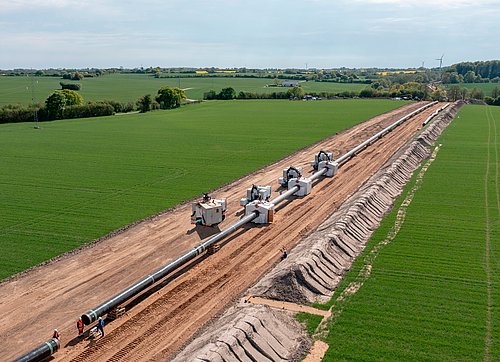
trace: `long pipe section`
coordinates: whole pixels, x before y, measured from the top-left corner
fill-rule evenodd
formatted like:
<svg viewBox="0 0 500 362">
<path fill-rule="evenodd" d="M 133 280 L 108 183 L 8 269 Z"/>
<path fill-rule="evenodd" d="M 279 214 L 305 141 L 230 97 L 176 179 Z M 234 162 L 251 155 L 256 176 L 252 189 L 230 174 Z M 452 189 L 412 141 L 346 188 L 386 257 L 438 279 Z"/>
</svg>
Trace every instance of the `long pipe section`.
<svg viewBox="0 0 500 362">
<path fill-rule="evenodd" d="M 88 325 L 97 320 L 101 316 L 112 310 L 127 300 L 141 292 L 173 271 L 196 257 L 204 251 L 211 245 L 219 241 L 243 225 L 251 221 L 257 217 L 257 213 L 252 213 L 242 218 L 238 221 L 211 238 L 197 246 L 187 253 L 179 257 L 168 264 L 147 276 L 120 293 L 81 316 L 83 322 Z"/>
<path fill-rule="evenodd" d="M 40 361 L 44 360 L 56 352 L 57 352 L 60 347 L 60 343 L 58 339 L 52 338 L 37 347 L 24 355 L 17 358 L 12 362 L 33 362 Z"/>
<path fill-rule="evenodd" d="M 405 116 L 376 134 L 336 160 L 334 161 L 341 165 L 351 158 L 352 156 L 356 155 L 359 151 L 363 149 L 372 143 L 403 123 L 410 118 L 428 108 L 437 103 L 437 101 L 435 101 L 425 105 Z"/>
<path fill-rule="evenodd" d="M 450 104 L 448 102 L 447 104 L 437 110 L 430 115 L 422 124 L 422 126 L 425 126 L 436 116 Z"/>
<path fill-rule="evenodd" d="M 81 316 L 84 323 L 88 325 L 95 321 L 101 316 L 107 313 L 134 296 L 138 294 L 176 269 L 190 261 L 204 251 L 211 245 L 219 241 L 232 233 L 245 224 L 250 222 L 259 215 L 255 212 L 242 218 L 219 233 L 163 267 L 145 277 L 125 290 L 103 303 L 87 312 Z M 335 161 L 340 165 L 348 160 L 351 156 L 355 154 L 378 138 L 382 137 L 386 133 L 390 131 L 414 115 L 438 102 L 433 102 L 424 106 L 409 114 L 353 149 Z M 299 190 L 299 186 L 295 186 L 269 202 L 276 205 Z M 309 177 L 309 180 L 313 181 L 328 171 L 326 168 L 318 171 Z"/>
</svg>

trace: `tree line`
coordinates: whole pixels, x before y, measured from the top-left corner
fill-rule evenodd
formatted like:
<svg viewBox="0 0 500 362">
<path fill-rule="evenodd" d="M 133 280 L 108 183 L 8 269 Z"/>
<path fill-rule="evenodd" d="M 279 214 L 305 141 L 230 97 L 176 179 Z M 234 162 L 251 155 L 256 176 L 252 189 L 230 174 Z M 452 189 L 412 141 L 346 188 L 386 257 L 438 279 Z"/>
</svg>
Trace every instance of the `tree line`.
<svg viewBox="0 0 500 362">
<path fill-rule="evenodd" d="M 423 99 L 428 98 L 429 94 L 425 86 L 417 83 L 412 82 L 401 85 L 394 85 L 387 89 L 379 85 L 368 87 L 360 91 L 324 92 L 308 92 L 307 96 L 324 99 L 347 98 L 353 98 L 357 97 L 364 98 L 387 98 L 404 97 L 410 99 Z M 258 93 L 242 91 L 237 93 L 232 87 L 224 88 L 218 93 L 213 90 L 204 93 L 203 100 L 210 100 L 245 99 L 302 99 L 307 95 L 301 86 L 296 86 L 289 89 L 285 92 L 280 92 Z"/>
<path fill-rule="evenodd" d="M 95 102 L 84 102 L 83 98 L 76 90 L 68 89 L 67 84 L 61 83 L 61 90 L 57 90 L 48 96 L 43 104 L 39 104 L 26 106 L 18 105 L 7 105 L 0 108 L 0 124 L 5 123 L 30 122 L 34 121 L 36 115 L 38 121 L 42 122 L 61 119 L 84 118 L 91 117 L 110 116 L 116 113 L 125 113 L 137 110 L 140 112 L 146 112 L 155 109 L 171 109 L 180 107 L 186 99 L 184 91 L 178 88 L 172 87 L 163 87 L 159 89 L 155 99 L 149 94 L 140 98 L 135 102 L 120 102 L 112 100 L 108 100 Z"/>
<path fill-rule="evenodd" d="M 135 102 L 120 102 L 111 100 L 95 102 L 84 102 L 83 98 L 76 90 L 70 89 L 61 81 L 61 90 L 54 91 L 46 100 L 44 104 L 26 106 L 16 105 L 9 105 L 0 107 L 0 123 L 32 122 L 36 114 L 40 122 L 62 119 L 108 116 L 118 113 L 124 113 L 133 111 L 146 112 L 158 109 L 171 109 L 180 107 L 186 100 L 185 92 L 179 88 L 166 86 L 159 89 L 154 97 L 150 94 L 142 96 Z M 317 98 L 325 99 L 348 98 L 397 98 L 419 100 L 425 99 L 442 101 L 447 100 L 455 101 L 461 99 L 465 100 L 472 99 L 479 100 L 491 105 L 500 105 L 500 87 L 496 87 L 492 90 L 491 95 L 485 95 L 483 90 L 476 88 L 468 89 L 455 84 L 446 89 L 442 86 L 429 87 L 428 85 L 415 82 L 408 82 L 401 84 L 397 84 L 381 79 L 361 91 L 325 92 L 311 92 L 306 95 L 302 87 L 292 87 L 285 92 L 258 93 L 242 91 L 237 92 L 231 87 L 224 88 L 218 92 L 211 90 L 203 95 L 205 100 L 260 99 L 288 99 L 295 100 Z"/>
<path fill-rule="evenodd" d="M 490 61 L 462 62 L 455 64 L 450 67 L 459 74 L 465 77 L 470 71 L 483 78 L 492 79 L 500 77 L 500 60 L 492 60 Z"/>
<path fill-rule="evenodd" d="M 471 83 L 500 83 L 500 60 L 494 60 L 490 61 L 462 62 L 453 65 L 446 69 L 442 76 L 442 82 L 446 84 Z"/>
</svg>

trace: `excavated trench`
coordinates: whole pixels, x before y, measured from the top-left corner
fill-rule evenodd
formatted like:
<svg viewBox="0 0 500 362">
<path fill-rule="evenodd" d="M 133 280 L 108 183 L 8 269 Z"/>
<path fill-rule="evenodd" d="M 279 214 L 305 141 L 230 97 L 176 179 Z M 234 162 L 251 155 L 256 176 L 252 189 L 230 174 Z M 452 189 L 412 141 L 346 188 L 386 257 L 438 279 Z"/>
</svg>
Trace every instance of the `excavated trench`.
<svg viewBox="0 0 500 362">
<path fill-rule="evenodd" d="M 303 304 L 317 302 L 325 302 L 330 299 L 346 271 L 350 268 L 356 257 L 360 255 L 374 231 L 378 228 L 382 219 L 391 209 L 395 200 L 402 192 L 414 172 L 431 153 L 430 148 L 453 119 L 461 105 L 456 103 L 437 115 L 429 126 L 415 138 L 404 146 L 373 176 L 323 223 L 291 251 L 288 258 L 281 262 L 248 291 L 247 295 L 282 301 Z M 297 361 L 311 345 L 311 341 L 294 318 L 294 313 L 242 302 L 227 311 L 199 336 L 190 343 L 173 361 L 179 362 L 188 360 L 199 361 Z"/>
</svg>

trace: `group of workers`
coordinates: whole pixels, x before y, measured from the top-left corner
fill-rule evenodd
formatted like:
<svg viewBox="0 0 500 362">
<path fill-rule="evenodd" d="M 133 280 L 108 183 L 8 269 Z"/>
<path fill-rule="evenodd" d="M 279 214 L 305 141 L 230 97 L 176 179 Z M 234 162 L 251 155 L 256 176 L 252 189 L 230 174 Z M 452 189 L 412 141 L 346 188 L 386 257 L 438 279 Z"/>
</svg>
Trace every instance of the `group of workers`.
<svg viewBox="0 0 500 362">
<path fill-rule="evenodd" d="M 78 338 L 83 338 L 84 336 L 84 324 L 81 318 L 79 318 L 76 323 L 77 328 L 78 332 Z M 99 316 L 98 321 L 98 322 L 96 326 L 97 331 L 101 332 L 101 337 L 104 337 L 104 321 L 101 316 L 100 318 Z M 52 338 L 55 339 L 59 340 L 60 338 L 60 334 L 56 328 L 53 333 Z"/>
</svg>

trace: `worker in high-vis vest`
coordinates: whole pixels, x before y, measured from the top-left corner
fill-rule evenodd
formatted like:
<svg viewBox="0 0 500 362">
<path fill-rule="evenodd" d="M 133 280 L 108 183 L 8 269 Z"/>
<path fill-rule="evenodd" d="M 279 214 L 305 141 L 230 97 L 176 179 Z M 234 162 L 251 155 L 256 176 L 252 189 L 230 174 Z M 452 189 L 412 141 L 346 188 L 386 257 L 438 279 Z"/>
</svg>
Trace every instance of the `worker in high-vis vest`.
<svg viewBox="0 0 500 362">
<path fill-rule="evenodd" d="M 80 317 L 77 321 L 78 337 L 81 338 L 84 336 L 84 324 L 81 318 Z"/>
</svg>

